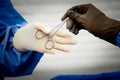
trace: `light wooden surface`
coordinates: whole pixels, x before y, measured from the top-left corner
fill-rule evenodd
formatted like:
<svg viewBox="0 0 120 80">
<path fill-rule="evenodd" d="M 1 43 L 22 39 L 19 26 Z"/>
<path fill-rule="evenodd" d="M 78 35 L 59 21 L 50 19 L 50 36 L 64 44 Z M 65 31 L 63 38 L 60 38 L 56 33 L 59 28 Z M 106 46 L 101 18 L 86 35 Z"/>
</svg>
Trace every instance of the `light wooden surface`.
<svg viewBox="0 0 120 80">
<path fill-rule="evenodd" d="M 28 76 L 11 78 L 7 78 L 4 80 L 48 80 L 54 76 L 60 74 L 88 74 L 95 73 L 108 72 L 120 70 L 120 49 L 117 47 L 107 42 L 95 37 L 91 34 L 84 30 L 80 31 L 79 35 L 73 37 L 77 40 L 78 43 L 74 46 L 66 46 L 71 48 L 71 52 L 69 53 L 58 52 L 56 55 L 53 55 L 45 54 L 35 69 L 32 75 Z M 53 27 L 59 23 L 62 16 L 66 11 L 69 8 L 75 5 L 79 4 L 88 3 L 92 3 L 98 8 L 101 10 L 108 16 L 115 19 L 120 20 L 120 0 L 11 0 L 15 6 L 15 7 L 20 14 L 24 16 L 24 18 L 29 22 L 36 21 L 40 20 L 39 21 L 43 22 L 46 26 L 50 26 Z M 65 24 L 64 27 L 61 29 L 65 29 Z"/>
</svg>

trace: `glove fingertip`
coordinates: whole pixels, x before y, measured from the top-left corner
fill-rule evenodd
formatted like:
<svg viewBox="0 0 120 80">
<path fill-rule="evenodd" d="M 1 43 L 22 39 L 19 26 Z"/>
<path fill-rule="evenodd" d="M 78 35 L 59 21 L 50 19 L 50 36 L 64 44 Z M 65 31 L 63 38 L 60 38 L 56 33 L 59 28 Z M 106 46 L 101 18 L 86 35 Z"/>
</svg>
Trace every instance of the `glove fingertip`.
<svg viewBox="0 0 120 80">
<path fill-rule="evenodd" d="M 66 19 L 67 17 L 67 13 L 65 13 L 63 17 L 61 19 L 62 21 Z"/>
<path fill-rule="evenodd" d="M 65 18 L 64 15 L 61 19 L 62 22 Z"/>
</svg>

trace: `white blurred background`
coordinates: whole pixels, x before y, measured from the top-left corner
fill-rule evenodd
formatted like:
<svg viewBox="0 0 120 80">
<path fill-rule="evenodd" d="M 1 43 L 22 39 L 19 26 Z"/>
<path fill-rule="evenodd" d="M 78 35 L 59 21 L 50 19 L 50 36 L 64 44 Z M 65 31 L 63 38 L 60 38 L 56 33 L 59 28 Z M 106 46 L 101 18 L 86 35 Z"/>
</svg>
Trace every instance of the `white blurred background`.
<svg viewBox="0 0 120 80">
<path fill-rule="evenodd" d="M 36 67 L 32 75 L 27 76 L 10 78 L 10 77 L 5 78 L 5 80 L 48 80 L 56 75 L 63 74 L 87 74 L 98 73 L 107 72 L 116 71 L 120 70 L 120 49 L 117 47 L 107 42 L 95 37 L 91 34 L 88 32 L 84 30 L 79 31 L 79 35 L 73 37 L 77 40 L 77 44 L 74 46 L 68 46 L 66 47 L 70 47 L 71 51 L 70 53 L 59 52 L 55 55 L 45 54 L 42 58 L 38 65 Z M 18 12 L 29 22 L 36 21 L 40 21 L 46 25 L 46 26 L 50 26 L 53 27 L 59 23 L 61 18 L 66 11 L 66 10 L 75 5 L 80 4 L 87 3 L 91 3 L 93 4 L 102 11 L 108 16 L 114 19 L 120 20 L 120 0 L 11 0 Z M 64 25 L 62 29 L 65 29 L 65 25 Z"/>
</svg>

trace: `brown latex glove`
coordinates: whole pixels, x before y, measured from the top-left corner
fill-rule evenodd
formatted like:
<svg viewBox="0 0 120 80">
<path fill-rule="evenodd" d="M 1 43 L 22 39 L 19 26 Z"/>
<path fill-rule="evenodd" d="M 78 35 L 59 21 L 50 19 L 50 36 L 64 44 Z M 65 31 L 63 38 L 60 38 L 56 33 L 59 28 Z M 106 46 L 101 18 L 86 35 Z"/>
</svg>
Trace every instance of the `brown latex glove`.
<svg viewBox="0 0 120 80">
<path fill-rule="evenodd" d="M 115 44 L 116 41 L 115 41 L 117 33 L 118 33 L 119 30 L 120 32 L 120 21 L 119 21 L 112 19 L 111 19 L 108 17 L 93 5 L 91 4 L 84 4 L 82 5 L 78 5 L 71 8 L 66 12 L 62 19 L 63 20 L 68 17 L 69 17 L 69 19 L 67 23 L 67 29 L 69 29 L 72 33 L 77 34 L 79 33 L 79 30 L 84 29 L 88 30 L 88 31 L 96 36 L 109 42 Z"/>
</svg>

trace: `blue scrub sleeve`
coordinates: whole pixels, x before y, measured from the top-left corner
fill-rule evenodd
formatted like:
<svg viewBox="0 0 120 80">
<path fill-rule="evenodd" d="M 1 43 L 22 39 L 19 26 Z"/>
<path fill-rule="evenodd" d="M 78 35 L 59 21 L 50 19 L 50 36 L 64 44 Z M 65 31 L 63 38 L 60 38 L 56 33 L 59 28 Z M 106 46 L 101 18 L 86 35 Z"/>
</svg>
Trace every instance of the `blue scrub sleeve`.
<svg viewBox="0 0 120 80">
<path fill-rule="evenodd" d="M 106 73 L 96 74 L 87 74 L 89 75 L 85 74 L 87 75 L 83 75 L 81 74 L 82 75 L 78 75 L 72 74 L 74 75 L 70 74 L 72 75 L 59 75 L 51 79 L 52 80 L 120 80 L 120 72 L 119 71 L 117 72 Z"/>
<path fill-rule="evenodd" d="M 97 74 L 88 74 L 86 75 L 80 74 L 74 75 L 76 74 L 70 75 L 58 75 L 52 78 L 51 80 L 120 80 L 120 71 L 115 71 L 117 72 L 112 72 Z M 120 31 L 117 35 L 116 40 L 116 44 L 119 48 L 120 46 Z"/>
<path fill-rule="evenodd" d="M 43 53 L 34 52 L 34 51 L 23 52 L 23 53 L 19 51 L 16 50 L 13 46 L 12 41 L 15 33 L 17 29 L 18 29 L 26 24 L 27 24 L 27 23 L 23 17 L 17 12 L 10 1 L 11 0 L 0 0 L 0 78 L 1 78 L 0 80 L 4 77 L 22 76 L 31 74 L 33 71 L 35 67 L 36 66 L 43 55 Z"/>
<path fill-rule="evenodd" d="M 120 31 L 117 36 L 116 41 L 117 42 L 116 45 L 120 47 Z"/>
</svg>

